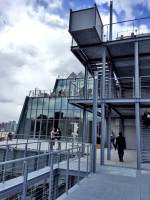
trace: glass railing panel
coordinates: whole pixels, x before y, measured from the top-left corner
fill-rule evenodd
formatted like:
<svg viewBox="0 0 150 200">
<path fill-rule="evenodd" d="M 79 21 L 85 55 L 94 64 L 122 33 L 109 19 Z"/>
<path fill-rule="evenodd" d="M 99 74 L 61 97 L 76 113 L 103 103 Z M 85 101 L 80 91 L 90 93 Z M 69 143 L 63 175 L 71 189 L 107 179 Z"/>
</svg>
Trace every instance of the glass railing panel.
<svg viewBox="0 0 150 200">
<path fill-rule="evenodd" d="M 127 98 L 134 98 L 134 78 L 132 77 L 123 77 L 119 78 L 112 78 L 108 80 L 110 81 L 106 82 L 105 93 L 105 97 L 108 98 L 118 99 Z"/>
</svg>

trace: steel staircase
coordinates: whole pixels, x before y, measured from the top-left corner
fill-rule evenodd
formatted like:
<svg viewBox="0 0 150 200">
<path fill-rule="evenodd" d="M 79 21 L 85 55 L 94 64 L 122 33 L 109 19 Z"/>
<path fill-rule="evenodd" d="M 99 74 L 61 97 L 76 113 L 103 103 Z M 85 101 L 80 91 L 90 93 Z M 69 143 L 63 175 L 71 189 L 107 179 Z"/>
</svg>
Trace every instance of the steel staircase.
<svg viewBox="0 0 150 200">
<path fill-rule="evenodd" d="M 141 162 L 144 163 L 150 163 L 150 126 L 147 126 L 142 123 L 144 122 L 141 122 L 141 145 L 142 149 L 141 154 Z"/>
</svg>

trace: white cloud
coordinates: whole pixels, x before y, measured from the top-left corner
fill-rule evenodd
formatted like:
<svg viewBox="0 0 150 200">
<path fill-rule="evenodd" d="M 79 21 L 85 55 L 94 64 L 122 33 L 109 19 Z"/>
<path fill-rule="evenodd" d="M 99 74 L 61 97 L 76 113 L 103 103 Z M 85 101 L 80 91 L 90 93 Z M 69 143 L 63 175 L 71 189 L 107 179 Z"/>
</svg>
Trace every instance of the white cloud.
<svg viewBox="0 0 150 200">
<path fill-rule="evenodd" d="M 126 1 L 120 0 L 113 0 L 113 6 L 115 10 L 118 14 L 122 12 L 123 10 L 125 13 L 126 20 L 127 19 L 134 18 L 133 13 L 133 9 L 135 9 L 135 6 L 138 5 L 142 5 L 144 7 L 149 9 L 150 11 L 150 1 L 148 0 L 124 0 Z M 110 0 L 95 0 L 95 1 L 98 5 L 102 5 L 104 3 L 108 3 L 109 6 Z"/>
<path fill-rule="evenodd" d="M 71 38 L 67 29 L 67 20 L 62 18 L 54 12 L 50 12 L 41 7 L 40 7 L 35 11 L 31 5 L 25 3 L 25 0 L 20 2 L 17 0 L 13 3 L 7 0 L 5 5 L 3 2 L 0 7 L 0 12 L 2 9 L 3 17 L 8 23 L 2 26 L 0 32 L 0 78 L 0 87 L 1 91 L 0 98 L 0 111 L 1 109 L 0 121 L 7 120 L 18 119 L 23 103 L 25 97 L 28 93 L 30 89 L 34 89 L 36 87 L 43 89 L 52 89 L 57 75 L 62 73 L 64 71 L 69 74 L 72 71 L 80 71 L 80 64 L 70 51 Z M 59 0 L 55 1 L 53 0 L 49 6 L 53 11 L 56 8 L 60 10 L 63 2 Z M 16 2 L 18 3 L 16 7 Z"/>
</svg>

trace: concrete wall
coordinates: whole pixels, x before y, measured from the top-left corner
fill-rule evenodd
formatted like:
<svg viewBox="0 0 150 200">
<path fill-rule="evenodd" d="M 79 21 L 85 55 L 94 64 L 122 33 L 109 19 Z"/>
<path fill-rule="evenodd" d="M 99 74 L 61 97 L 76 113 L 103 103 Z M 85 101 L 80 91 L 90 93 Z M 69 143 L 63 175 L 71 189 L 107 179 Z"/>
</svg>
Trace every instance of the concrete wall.
<svg viewBox="0 0 150 200">
<path fill-rule="evenodd" d="M 136 149 L 136 139 L 135 124 L 135 120 L 133 119 L 126 119 L 124 123 L 124 133 L 126 140 L 127 149 Z"/>
</svg>

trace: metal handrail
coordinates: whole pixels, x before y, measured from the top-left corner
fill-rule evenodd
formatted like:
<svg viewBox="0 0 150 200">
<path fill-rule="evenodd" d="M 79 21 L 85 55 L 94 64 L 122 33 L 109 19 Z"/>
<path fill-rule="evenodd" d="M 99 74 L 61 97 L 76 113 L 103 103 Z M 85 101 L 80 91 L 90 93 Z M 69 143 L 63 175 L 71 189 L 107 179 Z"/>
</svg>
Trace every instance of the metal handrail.
<svg viewBox="0 0 150 200">
<path fill-rule="evenodd" d="M 21 158 L 15 160 L 11 160 L 2 162 L 0 162 L 0 166 L 3 167 L 2 175 L 2 179 L 1 183 L 5 184 L 6 172 L 6 165 L 8 165 L 12 164 L 12 170 L 15 163 L 22 162 L 23 166 L 23 170 L 21 174 L 19 174 L 19 177 L 23 177 L 22 187 L 23 189 L 21 194 L 21 199 L 24 200 L 26 199 L 26 197 L 28 186 L 28 175 L 29 173 L 28 168 L 29 166 L 28 165 L 32 159 L 38 159 L 38 162 L 42 157 L 46 156 L 47 159 L 48 157 L 48 164 L 46 161 L 46 163 L 41 169 L 47 166 L 48 168 L 49 166 L 49 199 L 51 200 L 52 196 L 51 190 L 50 189 L 52 185 L 53 176 L 53 172 L 54 168 L 53 169 L 54 161 L 53 159 L 55 155 L 58 155 L 65 154 L 66 156 L 64 161 L 66 161 L 66 168 L 63 169 L 67 172 L 65 172 L 66 180 L 66 187 L 65 191 L 67 195 L 69 191 L 68 176 L 69 178 L 69 168 L 70 158 L 73 158 L 69 156 L 73 154 L 73 155 L 78 157 L 76 157 L 78 162 L 77 165 L 78 166 L 77 169 L 78 183 L 79 183 L 81 174 L 81 157 L 87 156 L 86 157 L 85 169 L 85 173 L 88 177 L 88 175 L 91 171 L 89 166 L 91 166 L 91 165 L 88 160 L 92 161 L 91 158 L 91 144 L 89 144 L 85 143 L 84 146 L 79 146 L 66 149 L 62 150 L 52 151 L 47 152 L 47 153 Z M 83 147 L 85 148 L 86 146 L 87 150 L 85 154 L 85 151 L 83 154 Z M 38 164 L 36 170 L 39 170 Z M 57 165 L 55 165 L 59 168 L 61 166 Z M 14 177 L 10 178 L 12 179 L 16 178 Z M 61 162 L 59 159 L 58 162 Z M 10 194 L 8 193 L 7 193 L 8 195 Z"/>
</svg>

